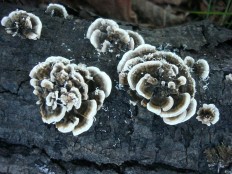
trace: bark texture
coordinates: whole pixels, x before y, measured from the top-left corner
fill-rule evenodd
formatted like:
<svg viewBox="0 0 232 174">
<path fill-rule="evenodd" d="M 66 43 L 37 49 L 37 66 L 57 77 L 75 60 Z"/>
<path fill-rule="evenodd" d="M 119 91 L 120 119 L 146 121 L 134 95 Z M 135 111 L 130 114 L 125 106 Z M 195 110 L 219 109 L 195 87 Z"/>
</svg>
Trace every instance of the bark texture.
<svg viewBox="0 0 232 174">
<path fill-rule="evenodd" d="M 91 22 L 77 17 L 71 20 L 47 16 L 42 9 L 25 9 L 40 17 L 43 24 L 41 39 L 35 41 L 23 39 L 6 34 L 4 28 L 0 26 L 0 153 L 0 173 L 76 173 L 80 172 L 85 173 L 197 173 L 216 173 L 219 165 L 209 168 L 204 151 L 208 148 L 223 144 L 229 147 L 232 143 L 232 121 L 231 117 L 232 109 L 232 84 L 225 83 L 225 75 L 232 73 L 232 31 L 218 27 L 206 21 L 192 23 L 181 26 L 163 29 L 151 30 L 142 27 L 139 32 L 144 38 L 146 43 L 154 45 L 159 49 L 170 50 L 175 52 L 182 57 L 189 55 L 196 59 L 206 59 L 210 66 L 210 78 L 207 82 L 197 81 L 197 94 L 198 108 L 204 103 L 213 103 L 220 109 L 220 120 L 216 125 L 209 127 L 198 122 L 195 117 L 184 123 L 174 126 L 167 125 L 158 117 L 141 107 L 130 106 L 127 91 L 118 90 L 118 78 L 116 67 L 119 60 L 113 52 L 99 55 L 87 39 L 83 39 Z M 53 125 L 44 124 L 41 119 L 38 107 L 35 103 L 37 98 L 32 94 L 33 89 L 29 84 L 29 71 L 39 62 L 43 62 L 48 56 L 59 56 L 75 60 L 72 62 L 96 66 L 109 74 L 113 83 L 112 93 L 106 100 L 103 108 L 96 114 L 96 120 L 90 130 L 75 138 L 72 134 L 63 134 L 57 131 Z M 0 18 L 7 15 L 18 7 L 4 3 L 0 3 Z M 128 24 L 121 23 L 122 28 L 131 29 L 136 27 Z M 221 172 L 231 171 L 230 166 L 223 168 L 219 166 Z M 208 89 L 202 89 L 209 82 Z"/>
</svg>

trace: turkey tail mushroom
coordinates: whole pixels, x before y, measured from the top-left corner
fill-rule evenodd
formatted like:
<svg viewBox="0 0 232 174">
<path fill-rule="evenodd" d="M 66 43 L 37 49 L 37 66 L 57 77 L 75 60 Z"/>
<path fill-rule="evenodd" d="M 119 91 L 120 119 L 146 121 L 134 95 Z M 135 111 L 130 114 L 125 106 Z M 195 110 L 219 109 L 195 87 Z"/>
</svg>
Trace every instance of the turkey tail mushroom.
<svg viewBox="0 0 232 174">
<path fill-rule="evenodd" d="M 112 51 L 117 52 L 122 50 L 125 51 L 132 50 L 138 46 L 145 43 L 143 37 L 136 32 L 128 30 L 125 30 L 121 29 L 115 21 L 109 19 L 97 18 L 89 27 L 86 36 L 86 38 L 90 39 L 91 44 L 96 48 L 98 52 L 103 52 Z"/>
<path fill-rule="evenodd" d="M 7 16 L 3 17 L 1 21 L 1 25 L 4 26 L 7 33 L 8 34 L 12 34 L 10 35 L 15 36 L 17 35 L 23 37 L 21 38 L 25 38 L 35 40 L 39 39 L 41 35 L 42 28 L 42 24 L 39 18 L 35 15 L 31 13 L 27 13 L 26 11 L 20 10 L 16 10 L 12 12 Z"/>
<path fill-rule="evenodd" d="M 135 104 L 139 103 L 150 111 L 163 118 L 163 120 L 166 124 L 173 125 L 186 121 L 194 115 L 196 111 L 197 103 L 194 98 L 196 90 L 195 89 L 195 81 L 192 77 L 190 73 L 189 69 L 186 65 L 186 61 L 183 61 L 180 57 L 173 53 L 169 52 L 161 51 L 157 51 L 155 47 L 147 44 L 143 44 L 138 47 L 134 50 L 131 50 L 125 53 L 118 65 L 117 69 L 119 74 L 119 81 L 120 85 L 129 86 L 129 94 L 130 94 L 132 103 Z"/>
<path fill-rule="evenodd" d="M 34 93 L 40 99 L 37 103 L 40 107 L 40 111 L 43 122 L 48 124 L 55 123 L 58 130 L 63 133 L 73 132 L 73 135 L 78 135 L 88 130 L 92 126 L 94 117 L 99 109 L 103 106 L 104 100 L 111 94 L 112 84 L 110 77 L 106 73 L 95 67 L 88 67 L 83 64 L 76 65 L 66 58 L 53 56 L 46 59 L 45 62 L 40 63 L 32 69 L 29 75 L 31 78 L 30 83 L 34 88 Z"/>
</svg>

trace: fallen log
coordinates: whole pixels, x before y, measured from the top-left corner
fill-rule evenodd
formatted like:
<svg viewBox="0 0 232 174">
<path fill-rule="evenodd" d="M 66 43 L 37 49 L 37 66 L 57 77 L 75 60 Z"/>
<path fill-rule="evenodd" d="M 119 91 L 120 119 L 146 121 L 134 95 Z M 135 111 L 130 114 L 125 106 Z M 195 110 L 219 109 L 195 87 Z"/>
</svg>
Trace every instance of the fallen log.
<svg viewBox="0 0 232 174">
<path fill-rule="evenodd" d="M 207 156 L 204 152 L 208 149 L 223 144 L 228 148 L 232 142 L 232 121 L 231 117 L 232 109 L 232 84 L 225 81 L 225 75 L 232 73 L 232 31 L 224 28 L 218 27 L 207 21 L 191 23 L 180 26 L 161 29 L 151 30 L 144 28 L 140 28 L 139 32 L 144 38 L 145 42 L 155 46 L 159 49 L 170 50 L 183 57 L 188 55 L 194 58 L 207 60 L 211 70 L 208 82 L 197 80 L 197 89 L 196 98 L 198 102 L 198 108 L 204 103 L 214 103 L 220 110 L 220 119 L 218 123 L 209 127 L 198 122 L 195 117 L 184 123 L 173 126 L 166 125 L 159 117 L 139 106 L 130 106 L 127 92 L 123 90 L 118 90 L 118 76 L 116 68 L 119 61 L 115 53 L 98 54 L 85 36 L 87 29 L 91 22 L 79 17 L 67 20 L 59 17 L 51 17 L 45 14 L 43 9 L 32 9 L 21 7 L 25 10 L 39 16 L 43 24 L 41 38 L 35 41 L 7 35 L 3 26 L 0 29 L 0 137 L 2 142 L 0 146 L 1 164 L 12 166 L 8 157 L 16 154 L 24 154 L 26 148 L 29 155 L 33 149 L 40 149 L 45 155 L 49 164 L 50 159 L 63 164 L 60 170 L 72 168 L 78 168 L 78 162 L 94 164 L 89 170 L 103 169 L 108 170 L 107 165 L 111 166 L 115 172 L 128 172 L 152 171 L 157 169 L 161 172 L 166 171 L 177 173 L 193 173 L 213 171 L 217 173 L 217 168 L 230 170 L 231 160 L 227 166 L 221 167 L 217 164 L 209 170 Z M 96 120 L 90 130 L 75 138 L 72 134 L 63 134 L 57 131 L 53 125 L 44 124 L 41 119 L 39 108 L 36 104 L 36 97 L 32 94 L 33 89 L 29 83 L 29 72 L 39 62 L 43 62 L 48 56 L 62 56 L 69 59 L 73 59 L 74 63 L 83 63 L 87 65 L 93 65 L 108 73 L 112 80 L 113 84 L 112 92 L 105 102 L 103 108 L 96 114 Z M 18 7 L 4 3 L 0 3 L 0 17 L 6 16 Z M 125 23 L 120 23 L 122 28 L 131 29 L 136 27 Z M 37 165 L 31 156 L 25 155 L 23 160 L 31 160 L 32 165 Z M 24 149 L 21 151 L 9 151 L 8 146 L 15 149 Z M 1 168 L 0 172 L 7 172 L 6 168 Z M 207 85 L 207 89 L 202 88 Z"/>
</svg>

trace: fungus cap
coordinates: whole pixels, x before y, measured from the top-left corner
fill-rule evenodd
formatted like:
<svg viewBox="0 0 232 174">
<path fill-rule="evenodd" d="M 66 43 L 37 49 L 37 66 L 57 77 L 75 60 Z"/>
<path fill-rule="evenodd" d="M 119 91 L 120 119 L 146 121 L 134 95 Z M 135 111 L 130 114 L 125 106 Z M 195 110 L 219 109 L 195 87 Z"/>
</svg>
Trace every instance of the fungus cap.
<svg viewBox="0 0 232 174">
<path fill-rule="evenodd" d="M 209 65 L 207 61 L 203 59 L 199 59 L 195 64 L 194 67 L 195 73 L 199 75 L 198 76 L 203 80 L 206 80 L 207 79 L 209 75 L 209 69 L 210 71 L 209 66 Z"/>
<path fill-rule="evenodd" d="M 6 27 L 5 29 L 8 34 L 12 34 L 12 36 L 14 36 L 19 35 L 19 36 L 34 40 L 36 40 L 40 38 L 42 29 L 42 24 L 39 18 L 35 15 L 31 13 L 27 13 L 26 11 L 20 10 L 16 10 L 12 12 L 9 15 L 2 18 L 1 23 L 2 26 Z"/>
<path fill-rule="evenodd" d="M 50 3 L 47 7 L 46 11 L 44 12 L 50 14 L 52 16 L 56 15 L 60 15 L 65 18 L 65 19 L 69 16 L 67 11 L 65 7 L 62 5 L 58 4 Z"/>
<path fill-rule="evenodd" d="M 106 30 L 106 29 L 108 26 L 117 27 L 117 28 L 119 27 L 117 23 L 115 21 L 107 19 L 99 18 L 95 20 L 89 27 L 87 31 L 87 32 L 86 36 L 89 40 L 93 32 L 97 29 Z"/>
<path fill-rule="evenodd" d="M 59 131 L 63 133 L 67 133 L 73 131 L 75 127 L 79 124 L 79 118 L 75 117 L 74 115 L 72 118 L 68 119 L 65 120 L 61 122 L 61 121 L 56 123 L 56 127 Z"/>
<path fill-rule="evenodd" d="M 122 58 L 119 62 L 117 68 L 118 73 L 120 73 L 124 67 L 124 66 L 126 63 L 128 61 L 133 58 L 138 57 L 144 54 L 154 53 L 156 51 L 156 47 L 152 46 L 148 44 L 143 44 L 139 46 L 133 50 L 131 50 L 125 53 Z"/>
<path fill-rule="evenodd" d="M 76 136 L 86 131 L 91 127 L 93 123 L 94 117 L 96 115 L 97 109 L 97 104 L 95 100 L 89 100 L 84 102 L 83 103 L 83 107 L 79 109 L 78 113 L 79 112 L 81 114 L 82 118 L 80 119 L 80 123 L 76 126 L 75 127 L 73 131 L 73 135 Z"/>
<path fill-rule="evenodd" d="M 98 52 L 107 52 L 107 51 L 111 52 L 121 50 L 130 50 L 142 44 L 144 44 L 144 41 L 141 35 L 140 35 L 136 32 L 128 30 L 124 30 L 120 28 L 116 22 L 112 20 L 100 18 L 97 18 L 89 27 L 86 36 L 86 38 L 90 39 L 91 43 Z"/>
<path fill-rule="evenodd" d="M 188 56 L 187 55 L 184 59 L 184 63 L 190 68 L 192 68 L 194 65 L 195 61 L 192 57 Z"/>
<path fill-rule="evenodd" d="M 144 73 L 145 73 L 147 69 L 151 68 L 150 71 L 155 71 L 163 64 L 159 61 L 147 61 L 149 62 L 140 63 L 134 66 L 129 72 L 127 77 L 128 83 L 131 89 L 134 90 L 136 89 L 136 85 L 139 80 Z"/>
<path fill-rule="evenodd" d="M 110 78 L 106 73 L 101 71 L 96 67 L 90 66 L 92 67 L 88 67 L 87 69 L 90 73 L 93 78 L 93 80 L 99 87 L 99 89 L 103 90 L 105 94 L 106 97 L 108 97 L 111 91 L 112 87 L 112 83 Z"/>
<path fill-rule="evenodd" d="M 167 117 L 163 118 L 164 123 L 168 124 L 169 125 L 175 125 L 180 123 L 183 122 L 184 118 L 185 120 L 186 114 L 188 112 L 185 111 L 180 114 L 174 117 Z"/>
<path fill-rule="evenodd" d="M 202 122 L 202 124 L 207 124 L 205 125 L 209 126 L 218 122 L 219 120 L 219 116 L 220 114 L 218 108 L 213 104 L 203 104 L 203 107 L 199 108 L 198 112 L 197 110 L 197 114 L 198 116 L 196 118 L 197 120 Z"/>
<path fill-rule="evenodd" d="M 225 76 L 225 80 L 228 82 L 232 83 L 232 74 L 229 74 Z"/>
<path fill-rule="evenodd" d="M 135 48 L 140 45 L 145 44 L 145 42 L 142 36 L 138 33 L 130 30 L 126 30 L 131 39 L 131 41 L 132 39 L 134 44 L 133 48 Z"/>
</svg>

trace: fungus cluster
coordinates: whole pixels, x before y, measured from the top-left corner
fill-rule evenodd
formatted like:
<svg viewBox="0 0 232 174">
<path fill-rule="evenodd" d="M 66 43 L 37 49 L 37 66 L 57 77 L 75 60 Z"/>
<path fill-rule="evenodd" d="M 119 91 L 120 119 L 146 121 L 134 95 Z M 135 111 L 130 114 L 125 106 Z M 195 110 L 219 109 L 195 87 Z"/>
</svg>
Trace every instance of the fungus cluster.
<svg viewBox="0 0 232 174">
<path fill-rule="evenodd" d="M 55 57 L 53 56 L 46 59 L 45 62 L 40 63 L 32 69 L 29 76 L 31 77 L 30 83 L 34 88 L 33 92 L 38 98 L 37 104 L 40 105 L 40 113 L 41 113 L 43 122 L 50 124 L 50 123 L 54 123 L 59 131 L 65 133 L 72 131 L 74 136 L 78 135 L 88 130 L 93 123 L 94 117 L 98 110 L 101 108 L 106 97 L 108 97 L 111 91 L 112 85 L 111 79 L 109 77 L 106 73 L 101 71 L 95 67 L 87 67 L 83 64 L 77 64 L 71 63 L 68 59 L 61 57 Z"/>
<path fill-rule="evenodd" d="M 196 118 L 197 120 L 202 122 L 202 124 L 206 124 L 207 126 L 211 126 L 209 125 L 217 123 L 219 119 L 219 114 L 220 116 L 218 108 L 213 104 L 203 104 L 203 107 L 199 108 L 198 112 L 197 110 L 197 114 L 198 116 Z"/>
<path fill-rule="evenodd" d="M 157 51 L 155 47 L 147 44 L 143 44 L 136 48 L 135 50 L 131 50 L 125 53 L 122 58 L 118 65 L 117 70 L 119 74 L 119 83 L 124 86 L 125 85 L 129 85 L 129 93 L 131 97 L 131 103 L 135 104 L 139 103 L 150 111 L 163 118 L 163 120 L 166 124 L 173 125 L 186 121 L 194 115 L 196 111 L 197 102 L 194 98 L 195 94 L 195 80 L 191 76 L 189 69 L 181 58 L 175 54 L 170 52 L 161 51 Z"/>
<path fill-rule="evenodd" d="M 50 3 L 47 7 L 46 11 L 44 12 L 51 15 L 52 16 L 59 16 L 65 18 L 65 19 L 69 16 L 67 11 L 65 7 L 62 5 L 58 4 Z"/>
<path fill-rule="evenodd" d="M 144 42 L 143 37 L 136 32 L 128 30 L 125 30 L 121 29 L 115 21 L 107 19 L 98 18 L 89 26 L 86 37 L 90 40 L 91 44 L 100 52 L 114 51 L 121 50 L 132 50 L 138 46 L 145 43 Z"/>
<path fill-rule="evenodd" d="M 38 17 L 31 13 L 27 13 L 26 11 L 20 10 L 16 10 L 12 12 L 7 16 L 3 17 L 1 21 L 1 25 L 4 26 L 7 33 L 13 35 L 11 36 L 16 36 L 16 35 L 20 36 L 24 38 L 33 39 L 31 40 L 36 40 L 40 38 L 42 28 L 42 24 L 39 18 L 40 17 Z"/>
</svg>

